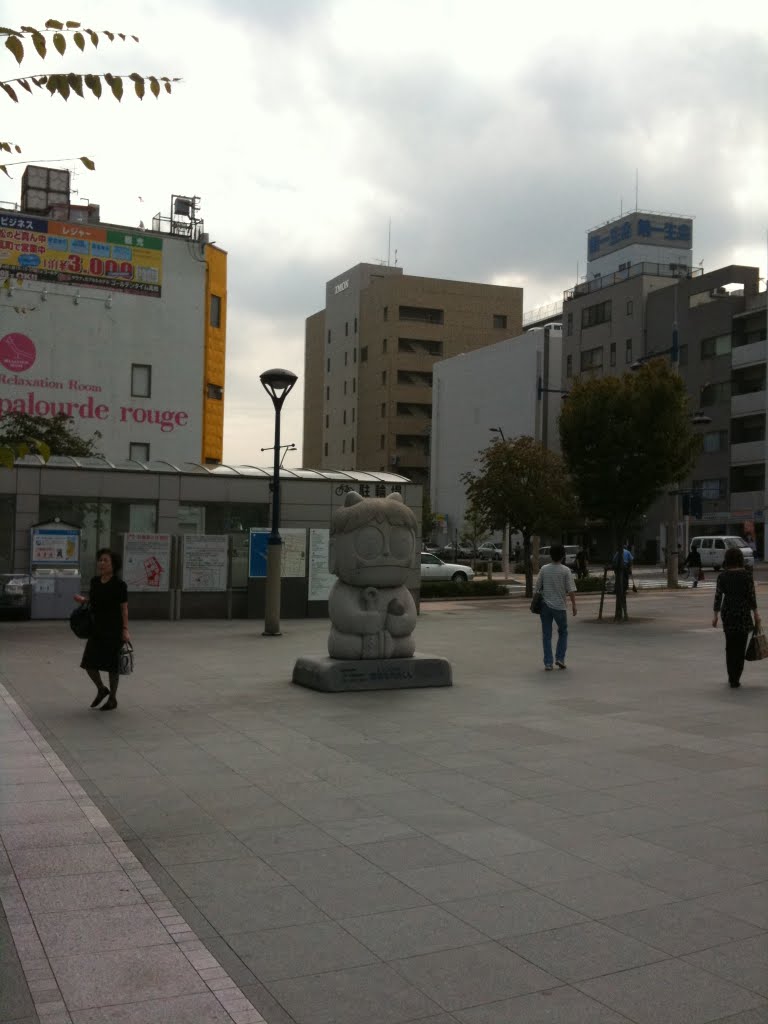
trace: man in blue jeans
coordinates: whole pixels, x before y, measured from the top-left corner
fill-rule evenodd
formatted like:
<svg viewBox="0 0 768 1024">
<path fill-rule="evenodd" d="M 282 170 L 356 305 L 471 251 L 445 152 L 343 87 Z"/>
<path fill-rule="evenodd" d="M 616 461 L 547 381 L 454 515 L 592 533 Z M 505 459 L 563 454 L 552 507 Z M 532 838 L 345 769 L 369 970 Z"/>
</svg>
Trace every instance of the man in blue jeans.
<svg viewBox="0 0 768 1024">
<path fill-rule="evenodd" d="M 567 649 L 568 627 L 567 620 L 566 599 L 570 599 L 573 615 L 578 614 L 575 600 L 576 586 L 570 569 L 564 565 L 565 549 L 562 544 L 553 544 L 550 549 L 550 563 L 542 567 L 535 583 L 534 592 L 542 594 L 541 618 L 544 664 L 546 672 L 554 669 L 552 650 L 552 628 L 553 622 L 557 624 L 558 635 L 554 662 L 561 671 L 566 669 L 565 659 Z"/>
</svg>

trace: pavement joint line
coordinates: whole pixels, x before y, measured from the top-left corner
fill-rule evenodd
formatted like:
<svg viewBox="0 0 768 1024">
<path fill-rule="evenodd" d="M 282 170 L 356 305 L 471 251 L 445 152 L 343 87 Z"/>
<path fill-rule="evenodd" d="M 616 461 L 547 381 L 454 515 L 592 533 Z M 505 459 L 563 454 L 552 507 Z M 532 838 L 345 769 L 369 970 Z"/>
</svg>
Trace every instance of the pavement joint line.
<svg viewBox="0 0 768 1024">
<path fill-rule="evenodd" d="M 125 844 L 100 810 L 88 796 L 6 688 L 0 682 L 0 708 L 4 704 L 20 729 L 26 733 L 44 760 L 49 764 L 102 842 L 115 857 L 124 873 L 200 979 L 212 993 L 234 1024 L 266 1024 L 263 1018 L 221 965 L 198 938 Z M 0 883 L 0 898 L 40 1024 L 71 1024 L 72 1019 L 38 935 L 34 920 L 15 875 Z"/>
</svg>

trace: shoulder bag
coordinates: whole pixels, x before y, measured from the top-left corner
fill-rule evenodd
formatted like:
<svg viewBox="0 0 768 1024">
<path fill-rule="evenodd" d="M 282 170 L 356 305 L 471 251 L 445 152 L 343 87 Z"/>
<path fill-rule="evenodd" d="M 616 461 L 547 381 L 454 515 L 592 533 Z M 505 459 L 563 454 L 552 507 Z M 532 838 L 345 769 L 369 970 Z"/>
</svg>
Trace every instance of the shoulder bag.
<svg viewBox="0 0 768 1024">
<path fill-rule="evenodd" d="M 543 597 L 541 591 L 534 592 L 530 607 L 531 612 L 534 614 L 540 614 L 543 602 Z"/>
<path fill-rule="evenodd" d="M 756 627 L 753 632 L 745 654 L 746 661 L 759 661 L 768 658 L 768 639 L 762 631 L 760 627 Z"/>
<path fill-rule="evenodd" d="M 78 605 L 72 612 L 69 618 L 70 627 L 75 635 L 81 639 L 86 639 L 90 638 L 93 632 L 94 623 L 93 614 L 89 602 L 86 601 Z"/>
</svg>

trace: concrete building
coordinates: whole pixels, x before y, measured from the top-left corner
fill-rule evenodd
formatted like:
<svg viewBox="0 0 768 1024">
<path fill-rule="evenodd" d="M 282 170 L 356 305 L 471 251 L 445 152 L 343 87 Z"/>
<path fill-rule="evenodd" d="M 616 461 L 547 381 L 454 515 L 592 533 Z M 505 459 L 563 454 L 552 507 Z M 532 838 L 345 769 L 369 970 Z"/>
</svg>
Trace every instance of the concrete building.
<svg viewBox="0 0 768 1024">
<path fill-rule="evenodd" d="M 0 415 L 17 412 L 49 418 L 62 411 L 73 418 L 75 431 L 89 439 L 98 430 L 97 451 L 116 460 L 219 463 L 222 459 L 226 338 L 227 257 L 225 251 L 210 243 L 198 213 L 197 197 L 172 196 L 169 215 L 157 214 L 150 230 L 113 224 L 102 218 L 98 205 L 77 206 L 71 202 L 69 172 L 30 165 L 24 173 L 21 204 L 6 204 L 0 211 L 0 308 L 3 324 L 0 340 Z"/>
<path fill-rule="evenodd" d="M 522 289 L 404 275 L 401 267 L 360 264 L 327 282 L 325 308 L 306 320 L 304 430 L 304 462 L 307 467 L 395 471 L 422 485 L 428 481 L 432 427 L 433 367 L 440 360 L 485 347 L 522 330 Z"/>
<path fill-rule="evenodd" d="M 712 422 L 702 427 L 703 449 L 689 480 L 679 482 L 679 490 L 702 497 L 702 522 L 681 520 L 677 540 L 685 548 L 689 530 L 757 535 L 759 551 L 764 551 L 763 522 L 765 511 L 766 419 L 766 335 L 765 293 L 759 293 L 758 269 L 733 265 L 707 273 L 692 264 L 692 222 L 689 218 L 638 212 L 589 232 L 589 269 L 586 279 L 564 293 L 563 386 L 577 376 L 596 377 L 623 373 L 654 352 L 670 357 L 675 331 L 679 348 L 679 370 L 689 392 L 691 413 L 703 412 Z M 660 502 L 649 511 L 647 523 L 634 539 L 638 553 L 656 559 L 668 544 L 665 521 L 668 517 L 668 503 Z"/>
<path fill-rule="evenodd" d="M 466 515 L 466 497 L 461 475 L 476 468 L 477 454 L 497 438 L 499 429 L 507 439 L 528 435 L 553 448 L 558 448 L 557 424 L 562 396 L 562 329 L 560 324 L 549 324 L 484 348 L 438 362 L 434 367 L 433 436 L 431 455 L 431 506 L 438 519 L 438 543 L 453 543 L 461 534 Z"/>
</svg>

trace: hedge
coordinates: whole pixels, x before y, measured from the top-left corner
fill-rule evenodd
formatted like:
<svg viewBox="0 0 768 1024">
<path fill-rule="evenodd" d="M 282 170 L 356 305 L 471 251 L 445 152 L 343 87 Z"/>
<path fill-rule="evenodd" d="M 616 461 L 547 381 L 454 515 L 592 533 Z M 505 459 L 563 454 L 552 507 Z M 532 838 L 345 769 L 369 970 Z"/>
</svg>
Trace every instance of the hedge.
<svg viewBox="0 0 768 1024">
<path fill-rule="evenodd" d="M 497 582 L 480 579 L 466 582 L 440 581 L 422 581 L 420 591 L 422 599 L 445 597 L 485 597 L 508 596 L 508 591 L 506 586 Z"/>
</svg>

